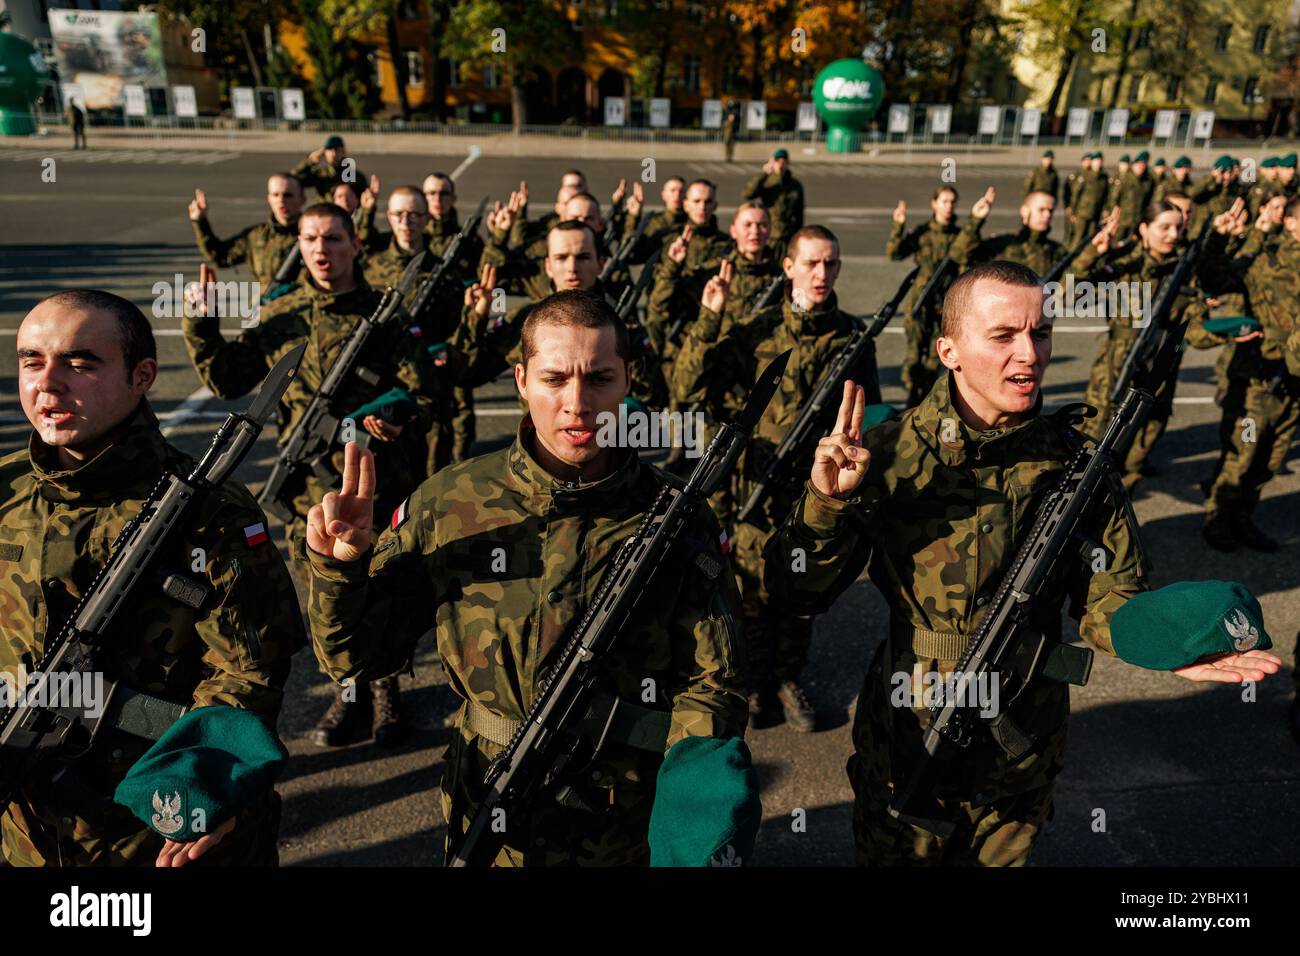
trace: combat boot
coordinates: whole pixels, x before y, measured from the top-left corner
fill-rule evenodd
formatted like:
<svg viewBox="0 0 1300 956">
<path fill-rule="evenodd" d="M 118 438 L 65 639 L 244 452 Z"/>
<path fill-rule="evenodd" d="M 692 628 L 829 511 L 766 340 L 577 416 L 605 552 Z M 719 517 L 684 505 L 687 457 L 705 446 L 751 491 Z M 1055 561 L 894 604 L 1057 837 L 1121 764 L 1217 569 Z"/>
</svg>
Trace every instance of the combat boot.
<svg viewBox="0 0 1300 956">
<path fill-rule="evenodd" d="M 786 720 L 794 730 L 803 733 L 810 733 L 815 729 L 816 715 L 803 690 L 796 682 L 788 680 L 781 683 L 777 691 L 777 696 L 782 706 Z"/>
<path fill-rule="evenodd" d="M 369 692 L 365 685 L 348 687 L 338 686 L 334 687 L 334 699 L 311 732 L 310 739 L 316 746 L 325 747 L 341 746 L 356 739 L 370 710 Z M 345 693 L 352 699 L 345 699 Z"/>
<path fill-rule="evenodd" d="M 1266 553 L 1275 553 L 1280 549 L 1277 541 L 1266 534 L 1256 525 L 1248 514 L 1243 513 L 1236 516 L 1232 523 L 1232 530 L 1237 540 L 1254 550 Z"/>
<path fill-rule="evenodd" d="M 372 737 L 376 746 L 393 746 L 405 737 L 406 726 L 401 713 L 398 677 L 394 675 L 382 680 L 372 682 L 370 686 L 373 700 Z"/>
<path fill-rule="evenodd" d="M 1202 528 L 1202 534 L 1207 543 L 1216 550 L 1227 553 L 1236 551 L 1238 547 L 1238 542 L 1231 525 L 1226 516 L 1218 513 L 1214 513 L 1207 516 Z"/>
</svg>

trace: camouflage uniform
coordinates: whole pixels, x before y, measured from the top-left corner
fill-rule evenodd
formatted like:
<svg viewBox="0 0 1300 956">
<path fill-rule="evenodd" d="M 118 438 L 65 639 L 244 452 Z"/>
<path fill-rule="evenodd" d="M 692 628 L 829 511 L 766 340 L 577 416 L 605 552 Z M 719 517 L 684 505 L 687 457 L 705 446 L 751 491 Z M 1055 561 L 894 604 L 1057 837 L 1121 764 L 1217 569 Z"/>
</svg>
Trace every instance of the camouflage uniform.
<svg viewBox="0 0 1300 956">
<path fill-rule="evenodd" d="M 286 392 L 279 409 L 279 437 L 282 442 L 300 418 L 361 316 L 374 315 L 381 295 L 361 278 L 355 290 L 335 296 L 307 283 L 265 307 L 259 324 L 226 341 L 215 318 L 185 317 L 182 325 L 188 350 L 201 381 L 223 400 L 239 397 L 256 387 L 279 358 L 305 339 L 309 343 L 297 375 Z M 421 414 L 404 428 L 400 437 L 392 442 L 373 441 L 368 444 L 386 478 L 378 499 L 381 506 L 395 507 L 417 485 L 424 466 L 424 435 L 428 428 L 434 397 L 445 385 L 441 376 L 435 376 L 423 340 L 399 325 L 391 325 L 371 338 L 360 363 L 378 376 L 376 384 L 367 384 L 354 374 L 337 399 L 337 411 L 344 415 L 397 386 L 404 388 L 418 401 Z M 303 556 L 306 513 L 333 486 L 312 473 L 296 475 L 285 487 L 296 519 L 287 531 L 292 556 Z M 341 442 L 330 460 L 335 473 L 341 475 L 343 450 Z M 370 435 L 356 422 L 357 441 L 366 441 Z"/>
<path fill-rule="evenodd" d="M 1049 238 L 1046 232 L 1035 231 L 1024 225 L 1016 232 L 1003 234 L 984 239 L 979 236 L 985 219 L 972 217 L 954 239 L 949 251 L 964 271 L 991 260 L 1006 260 L 1024 265 L 1043 275 L 1067 253 L 1061 244 Z"/>
<path fill-rule="evenodd" d="M 1253 514 L 1263 487 L 1282 467 L 1300 422 L 1300 377 L 1287 369 L 1285 358 L 1286 344 L 1300 326 L 1300 242 L 1284 232 L 1275 243 L 1264 239 L 1258 230 L 1234 257 L 1227 250 L 1226 237 L 1216 233 L 1208 238 L 1200 272 L 1212 286 L 1244 283 L 1249 298 L 1245 311 L 1263 325 L 1264 339 L 1235 344 L 1227 373 L 1228 386 L 1220 428 L 1223 459 L 1207 501 L 1207 512 L 1228 517 Z M 1188 344 L 1200 349 L 1231 342 L 1231 338 L 1207 332 L 1197 321 L 1188 330 Z M 1253 424 L 1254 441 L 1244 441 L 1246 420 Z"/>
<path fill-rule="evenodd" d="M 271 216 L 266 222 L 248 227 L 226 241 L 216 236 L 206 216 L 197 220 L 191 221 L 198 247 L 205 260 L 216 269 L 229 268 L 246 262 L 265 295 L 271 291 L 277 271 L 296 243 L 298 232 L 297 221 L 282 226 Z"/>
<path fill-rule="evenodd" d="M 657 261 L 646 314 L 647 331 L 655 348 L 666 359 L 676 350 L 668 347 L 666 333 L 676 315 L 673 309 L 686 307 L 682 304 L 688 294 L 686 283 L 698 284 L 701 292 L 708 278 L 717 273 L 721 260 L 734 253 L 734 241 L 717 227 L 716 217 L 711 217 L 704 226 L 691 225 L 693 235 L 686 247 L 686 254 L 682 262 L 674 262 L 667 254 L 667 247 L 677 236 L 665 241 L 664 252 Z M 697 293 L 694 302 L 700 301 Z"/>
<path fill-rule="evenodd" d="M 1120 180 L 1115 204 L 1120 207 L 1120 216 L 1117 237 L 1126 239 L 1135 233 L 1146 206 L 1150 203 L 1155 185 L 1150 177 L 1144 173 L 1140 178 L 1129 169 Z"/>
<path fill-rule="evenodd" d="M 1129 352 L 1140 330 L 1135 327 L 1135 314 L 1107 315 L 1107 335 L 1092 366 L 1084 400 L 1098 409 L 1098 414 L 1084 424 L 1083 430 L 1094 438 L 1100 438 L 1115 411 L 1110 396 Z M 1117 257 L 1104 262 L 1093 246 L 1084 250 L 1074 265 L 1077 279 L 1098 282 L 1144 283 L 1150 289 L 1153 301 L 1163 279 L 1175 267 L 1178 257 L 1177 251 L 1159 261 L 1140 245 L 1121 252 Z M 1134 440 L 1124 464 L 1124 482 L 1130 487 L 1139 479 L 1146 459 L 1163 433 L 1170 417 L 1181 359 L 1181 352 L 1154 394 L 1155 402 L 1150 416 Z M 1169 321 L 1179 323 L 1202 321 L 1208 314 L 1201 291 L 1193 278 L 1174 299 Z"/>
<path fill-rule="evenodd" d="M 747 321 L 724 326 L 718 314 L 702 308 L 700 319 L 691 328 L 673 371 L 673 391 L 684 401 L 705 401 L 717 407 L 719 389 L 736 383 L 747 389 L 768 364 L 789 348 L 794 350 L 779 387 L 760 421 L 742 461 L 733 489 L 734 501 L 744 504 L 764 467 L 819 382 L 831 357 L 848 341 L 858 321 L 838 308 L 833 297 L 821 312 L 795 312 L 788 298 Z M 745 521 L 734 526 L 733 557 L 744 600 L 745 630 L 750 659 L 750 690 L 760 690 L 770 682 L 797 681 L 805 665 L 812 633 L 812 616 L 791 613 L 788 607 L 771 599 L 762 582 L 762 547 L 771 533 L 788 512 L 798 494 L 797 488 L 775 488 L 766 503 Z M 867 403 L 881 402 L 874 352 L 851 376 L 865 388 Z"/>
<path fill-rule="evenodd" d="M 343 178 L 344 170 L 342 166 L 335 166 L 322 159 L 318 162 L 314 162 L 308 157 L 295 166 L 291 172 L 300 182 L 305 190 L 315 188 L 321 201 L 330 201 L 334 188 L 345 182 Z M 364 189 L 370 178 L 354 165 L 349 185 L 356 185 L 358 189 Z"/>
<path fill-rule="evenodd" d="M 688 221 L 687 214 L 683 210 L 673 213 L 665 209 L 652 213 L 629 258 L 630 264 L 641 264 L 647 261 L 652 254 L 671 242 L 679 235 Z"/>
<path fill-rule="evenodd" d="M 895 699 L 894 675 L 952 671 L 1045 497 L 1061 480 L 1073 450 L 1060 425 L 1036 409 L 1018 426 L 977 432 L 963 422 L 953 404 L 951 375 L 943 375 L 920 406 L 865 433 L 864 444 L 872 453 L 866 476 L 855 497 L 841 502 L 823 495 L 810 485 L 766 551 L 767 584 L 776 600 L 813 613 L 825 611 L 865 568 L 890 609 L 889 634 L 875 656 L 859 697 L 853 733 L 855 752 L 847 765 L 855 792 L 855 834 L 859 864 L 875 865 L 922 864 L 1023 865 L 1051 810 L 1054 779 L 1063 766 L 1069 703 L 1067 685 L 1045 680 L 1034 682 L 1009 707 L 1009 715 L 1038 742 L 1014 765 L 990 736 L 982 733 L 949 769 L 935 794 L 946 811 L 962 813 L 970 822 L 946 841 L 890 817 L 885 810 L 928 725 L 930 711 L 914 698 Z M 1146 588 L 1149 571 L 1126 496 L 1118 503 L 1107 497 L 1092 532 L 1111 557 L 1107 571 L 1094 572 L 1083 561 L 1069 561 L 1033 614 L 1036 626 L 1052 641 L 1061 639 L 1061 609 L 1068 596 L 1083 640 L 1104 654 L 1113 654 L 1109 636 L 1110 617 L 1129 597 Z"/>
<path fill-rule="evenodd" d="M 274 726 L 293 654 L 306 640 L 293 586 L 278 550 L 268 541 L 251 545 L 245 531 L 265 520 L 245 488 L 231 479 L 208 496 L 160 555 L 162 569 L 181 572 L 213 589 L 199 611 L 163 595 L 161 588 L 142 586 L 100 644 L 101 666 L 107 680 L 119 680 L 125 687 L 189 707 L 230 706 L 254 711 Z M 142 401 L 111 446 L 75 470 L 61 470 L 52 450 L 33 433 L 28 449 L 0 458 L 0 668 L 16 677 L 37 667 L 48 636 L 60 630 L 106 561 L 123 526 L 135 516 L 165 470 L 187 476 L 195 462 L 165 442 L 147 401 Z M 104 725 L 94 745 L 59 781 L 35 781 L 22 787 L 0 821 L 4 856 L 9 865 L 153 865 L 164 839 L 111 799 L 118 782 L 154 742 Z M 272 790 L 239 815 L 235 828 L 203 859 L 203 863 L 276 864 L 280 798 Z M 194 548 L 204 555 L 202 572 L 192 572 Z"/>
<path fill-rule="evenodd" d="M 933 219 L 906 234 L 904 224 L 894 222 L 885 252 L 891 261 L 900 261 L 913 254 L 920 270 L 904 305 L 908 309 L 904 327 L 906 342 L 901 374 L 903 384 L 909 391 L 908 406 L 915 405 L 933 384 L 940 366 L 934 344 L 940 332 L 942 306 L 946 285 L 956 275 L 956 270 L 950 268 L 949 277 L 934 292 L 922 310 L 917 310 L 916 301 L 941 261 L 948 255 L 955 238 L 960 232 L 954 217 L 945 227 Z"/>
<path fill-rule="evenodd" d="M 802 184 L 787 169 L 781 173 L 759 174 L 748 181 L 742 189 L 742 200 L 760 200 L 769 211 L 771 222 L 770 244 L 777 250 L 783 252 L 787 242 L 804 224 L 804 190 Z"/>
<path fill-rule="evenodd" d="M 535 700 L 540 684 L 556 666 L 559 649 L 587 608 L 622 542 L 626 540 L 667 479 L 624 449 L 612 474 L 588 485 L 559 481 L 542 469 L 531 452 L 536 437 L 526 417 L 513 446 L 445 469 L 425 482 L 395 516 L 366 560 L 346 564 L 311 552 L 310 626 L 317 656 L 333 678 L 366 677 L 409 666 L 417 642 L 434 622 L 440 656 L 462 703 L 441 786 L 441 805 L 454 846 L 481 798 L 487 766 Z M 677 560 L 669 559 L 640 607 L 637 626 L 615 645 L 604 689 L 641 716 L 658 720 L 658 729 L 638 746 L 616 731 L 594 762 L 562 776 L 553 791 L 540 793 L 521 820 L 514 818 L 496 865 L 648 863 L 647 830 L 657 771 L 666 749 L 687 736 L 732 737 L 744 733 L 747 717 L 739 676 L 742 649 L 733 622 L 737 598 L 713 516 L 702 508 Z M 562 805 L 552 798 L 564 783 L 598 812 Z"/>
<path fill-rule="evenodd" d="M 1074 217 L 1066 243 L 1066 248 L 1073 249 L 1089 235 L 1095 235 L 1099 228 L 1104 209 L 1108 186 L 1107 178 L 1104 172 L 1088 170 L 1079 174 L 1079 183 L 1067 204 Z"/>
<path fill-rule="evenodd" d="M 1054 165 L 1045 169 L 1040 163 L 1029 174 L 1024 181 L 1024 196 L 1036 191 L 1048 193 L 1055 199 L 1059 198 L 1060 180 L 1059 174 Z"/>
</svg>

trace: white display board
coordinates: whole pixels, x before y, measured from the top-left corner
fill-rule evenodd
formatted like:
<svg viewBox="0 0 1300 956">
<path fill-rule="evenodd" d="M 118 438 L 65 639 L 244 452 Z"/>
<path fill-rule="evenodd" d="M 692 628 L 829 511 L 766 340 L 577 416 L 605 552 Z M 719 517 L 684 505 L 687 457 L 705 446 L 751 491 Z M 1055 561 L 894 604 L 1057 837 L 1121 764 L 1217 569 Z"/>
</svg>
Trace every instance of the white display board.
<svg viewBox="0 0 1300 956">
<path fill-rule="evenodd" d="M 667 98 L 652 98 L 650 102 L 650 127 L 665 128 L 670 127 L 671 119 L 671 100 Z"/>
<path fill-rule="evenodd" d="M 910 130 L 910 107 L 906 104 L 892 104 L 889 108 L 887 130 L 889 134 L 907 134 Z"/>
<path fill-rule="evenodd" d="M 1129 118 L 1129 111 L 1126 109 L 1115 109 L 1110 112 L 1107 125 L 1107 137 L 1123 138 L 1126 136 Z"/>
<path fill-rule="evenodd" d="M 933 106 L 929 112 L 929 125 L 932 133 L 946 135 L 950 133 L 952 110 L 951 106 L 946 104 Z"/>
<path fill-rule="evenodd" d="M 230 92 L 232 107 L 235 119 L 253 120 L 257 118 L 255 98 L 255 93 L 252 88 L 238 87 L 232 87 Z"/>
<path fill-rule="evenodd" d="M 186 85 L 172 86 L 173 104 L 174 114 L 178 117 L 193 118 L 198 116 L 195 87 Z"/>
<path fill-rule="evenodd" d="M 1083 136 L 1087 135 L 1089 123 L 1089 115 L 1090 111 L 1086 108 L 1072 108 L 1068 111 L 1067 122 L 1067 136 Z"/>
<path fill-rule="evenodd" d="M 1033 108 L 1027 108 L 1022 111 L 1020 122 L 1020 135 L 1026 137 L 1038 137 L 1041 125 L 1041 111 Z"/>
<path fill-rule="evenodd" d="M 626 117 L 626 105 L 624 99 L 620 97 L 607 97 L 604 101 L 604 125 L 621 127 L 625 125 Z"/>
<path fill-rule="evenodd" d="M 127 84 L 123 86 L 125 115 L 141 117 L 148 115 L 148 107 L 146 94 L 144 86 L 139 84 Z"/>
<path fill-rule="evenodd" d="M 281 89 L 281 114 L 285 120 L 306 120 L 305 109 L 305 101 L 302 89 L 291 88 Z"/>
<path fill-rule="evenodd" d="M 995 136 L 1000 133 L 1003 113 L 1001 106 L 981 106 L 978 123 L 978 135 L 988 135 Z"/>
<path fill-rule="evenodd" d="M 705 99 L 702 104 L 702 127 L 706 129 L 721 129 L 723 118 L 723 105 L 721 99 Z"/>
<path fill-rule="evenodd" d="M 1215 111 L 1200 111 L 1195 114 L 1192 127 L 1193 131 L 1193 138 L 1200 139 L 1207 139 L 1211 137 L 1213 130 L 1215 115 Z"/>
<path fill-rule="evenodd" d="M 1155 117 L 1153 128 L 1153 136 L 1157 138 L 1167 138 L 1174 135 L 1177 119 L 1177 110 L 1158 110 Z"/>
<path fill-rule="evenodd" d="M 763 131 L 766 127 L 766 103 L 762 101 L 749 101 L 746 105 L 745 117 L 746 121 L 746 129 L 750 131 Z"/>
<path fill-rule="evenodd" d="M 804 103 L 802 102 L 797 105 L 797 118 L 796 129 L 800 132 L 816 132 L 818 128 L 818 120 L 815 107 L 813 103 Z"/>
</svg>

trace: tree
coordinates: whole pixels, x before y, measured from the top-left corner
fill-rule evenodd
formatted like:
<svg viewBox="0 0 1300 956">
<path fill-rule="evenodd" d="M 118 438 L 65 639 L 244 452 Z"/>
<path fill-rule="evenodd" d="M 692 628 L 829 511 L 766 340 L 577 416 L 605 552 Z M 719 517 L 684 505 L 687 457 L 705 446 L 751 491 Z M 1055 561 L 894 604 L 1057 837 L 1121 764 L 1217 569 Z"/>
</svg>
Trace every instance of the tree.
<svg viewBox="0 0 1300 956">
<path fill-rule="evenodd" d="M 294 16 L 294 6 L 289 0 L 158 0 L 157 9 L 161 17 L 179 20 L 205 31 L 205 60 L 223 73 L 228 86 L 251 83 L 256 86 L 265 85 L 262 62 L 251 38 L 260 36 L 267 25 L 274 27 L 283 18 Z M 271 51 L 261 49 L 261 57 L 269 59 Z"/>
<path fill-rule="evenodd" d="M 426 80 L 430 94 L 432 120 L 439 122 L 445 120 L 446 98 L 441 65 L 443 50 L 443 40 L 451 15 L 452 0 L 426 0 L 427 42 L 431 68 Z"/>
</svg>

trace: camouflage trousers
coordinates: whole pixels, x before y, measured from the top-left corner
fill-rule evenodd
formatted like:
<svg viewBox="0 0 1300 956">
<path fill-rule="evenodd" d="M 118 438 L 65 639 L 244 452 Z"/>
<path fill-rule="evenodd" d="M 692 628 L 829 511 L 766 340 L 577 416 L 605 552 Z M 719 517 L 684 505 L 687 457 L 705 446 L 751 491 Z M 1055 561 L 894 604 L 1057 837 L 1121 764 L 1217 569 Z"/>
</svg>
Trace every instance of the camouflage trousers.
<svg viewBox="0 0 1300 956">
<path fill-rule="evenodd" d="M 1108 338 L 1094 361 L 1083 401 L 1097 408 L 1099 414 L 1084 422 L 1080 430 L 1094 439 L 1100 439 L 1116 410 L 1111 401 L 1111 391 L 1122 371 L 1130 342 Z M 1181 360 L 1180 356 L 1156 391 L 1155 400 L 1149 418 L 1137 434 L 1126 456 L 1123 471 L 1125 484 L 1131 486 L 1139 476 L 1146 460 L 1165 431 L 1172 412 L 1172 404 Z"/>
<path fill-rule="evenodd" d="M 1207 513 L 1251 514 L 1258 503 L 1263 486 L 1280 470 L 1285 461 L 1300 422 L 1300 388 L 1294 389 L 1298 394 L 1290 394 L 1285 381 L 1274 395 L 1263 382 L 1238 380 L 1230 383 L 1222 405 L 1223 411 L 1219 429 L 1221 444 L 1220 465 L 1206 503 Z"/>
<path fill-rule="evenodd" d="M 795 615 L 773 602 L 763 583 L 763 563 L 762 550 L 772 531 L 741 522 L 734 527 L 731 557 L 742 595 L 745 640 L 749 663 L 749 687 L 756 690 L 767 684 L 798 680 L 807 662 L 812 633 L 813 617 L 804 615 Z"/>
<path fill-rule="evenodd" d="M 1065 244 L 1067 250 L 1073 250 L 1084 238 L 1095 235 L 1099 228 L 1099 220 L 1095 219 L 1086 220 L 1076 219 L 1069 227 L 1067 238 Z"/>
<path fill-rule="evenodd" d="M 905 353 L 901 369 L 902 382 L 909 394 L 907 405 L 913 408 L 930 391 L 938 377 L 940 366 L 935 341 L 939 333 L 939 317 L 928 310 L 918 317 L 909 313 L 904 323 Z"/>
</svg>

